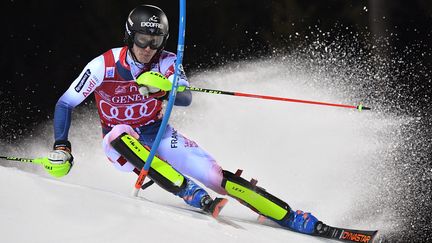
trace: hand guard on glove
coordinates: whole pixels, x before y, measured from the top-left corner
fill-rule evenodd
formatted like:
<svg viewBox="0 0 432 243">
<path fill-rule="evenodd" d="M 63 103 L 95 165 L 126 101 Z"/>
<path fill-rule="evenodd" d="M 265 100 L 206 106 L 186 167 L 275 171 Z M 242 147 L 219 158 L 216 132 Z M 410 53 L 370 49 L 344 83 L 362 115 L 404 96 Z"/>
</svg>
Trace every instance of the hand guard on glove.
<svg viewBox="0 0 432 243">
<path fill-rule="evenodd" d="M 136 83 L 140 86 L 139 91 L 143 96 L 148 97 L 152 97 L 158 99 L 162 99 L 167 98 L 167 91 L 170 91 L 172 87 L 172 83 L 175 75 L 172 75 L 168 78 L 157 72 L 149 71 L 151 72 L 146 72 L 137 77 Z M 189 82 L 184 79 L 180 78 L 178 82 L 178 86 L 189 86 Z"/>
<path fill-rule="evenodd" d="M 71 169 L 73 165 L 73 157 L 71 153 L 71 145 L 69 141 L 56 141 L 54 145 L 54 149 L 50 153 L 48 156 L 48 160 L 43 163 L 44 168 L 48 173 L 54 177 L 61 177 L 67 175 Z"/>
</svg>

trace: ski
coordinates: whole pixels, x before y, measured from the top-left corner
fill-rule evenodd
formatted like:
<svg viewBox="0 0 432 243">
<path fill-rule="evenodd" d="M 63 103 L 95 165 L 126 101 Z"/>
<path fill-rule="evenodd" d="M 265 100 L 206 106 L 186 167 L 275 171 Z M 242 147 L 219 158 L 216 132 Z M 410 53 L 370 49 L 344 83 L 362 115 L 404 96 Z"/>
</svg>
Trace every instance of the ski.
<svg viewBox="0 0 432 243">
<path fill-rule="evenodd" d="M 371 243 L 376 235 L 378 231 L 376 230 L 372 231 L 362 230 L 358 230 L 341 228 L 329 226 L 319 221 L 315 227 L 315 233 L 312 235 L 325 238 L 332 239 L 344 242 L 352 242 Z"/>
<path fill-rule="evenodd" d="M 249 221 L 220 215 L 221 211 L 228 201 L 226 198 L 216 198 L 212 200 L 208 207 L 201 209 L 190 207 L 163 204 L 157 203 L 143 197 L 137 197 L 140 199 L 162 206 L 200 214 L 208 216 L 212 218 L 217 222 L 238 229 L 246 229 L 237 223 L 238 222 L 253 224 L 257 224 L 265 226 L 278 228 L 291 231 L 299 234 L 299 232 L 291 230 L 278 224 L 272 220 L 262 215 L 259 215 L 256 221 Z M 377 234 L 378 230 L 371 230 L 373 231 L 351 229 L 329 226 L 320 221 L 319 220 L 315 226 L 315 232 L 311 234 L 305 234 L 314 237 L 319 237 L 345 242 L 372 243 Z"/>
<path fill-rule="evenodd" d="M 320 237 L 344 242 L 353 242 L 368 243 L 372 243 L 378 231 L 376 230 L 368 231 L 370 230 L 363 230 L 349 229 L 331 226 L 327 225 L 320 221 L 319 220 L 315 226 L 315 232 L 312 234 L 305 234 L 316 237 Z M 257 222 L 262 225 L 275 227 L 283 229 L 292 231 L 297 233 L 299 232 L 283 227 L 272 220 L 262 215 L 259 215 L 256 221 Z"/>
</svg>

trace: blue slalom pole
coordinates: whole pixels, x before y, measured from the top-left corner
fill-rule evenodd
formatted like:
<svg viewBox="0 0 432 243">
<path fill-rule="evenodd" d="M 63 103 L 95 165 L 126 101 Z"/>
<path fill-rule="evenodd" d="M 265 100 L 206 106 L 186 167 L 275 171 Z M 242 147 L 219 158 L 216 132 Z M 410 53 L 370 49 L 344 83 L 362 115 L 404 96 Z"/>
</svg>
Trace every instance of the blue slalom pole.
<svg viewBox="0 0 432 243">
<path fill-rule="evenodd" d="M 177 92 L 179 75 L 182 68 L 182 64 L 184 49 L 185 37 L 186 15 L 186 0 L 179 0 L 180 4 L 179 27 L 178 37 L 177 54 L 177 58 L 175 64 L 175 72 L 171 90 L 169 96 L 168 103 L 159 129 L 157 135 L 153 144 L 149 155 L 144 166 L 141 171 L 134 188 L 133 195 L 137 196 L 140 189 L 147 175 L 154 157 L 158 148 L 163 135 L 164 135 L 168 122 L 175 100 Z"/>
</svg>

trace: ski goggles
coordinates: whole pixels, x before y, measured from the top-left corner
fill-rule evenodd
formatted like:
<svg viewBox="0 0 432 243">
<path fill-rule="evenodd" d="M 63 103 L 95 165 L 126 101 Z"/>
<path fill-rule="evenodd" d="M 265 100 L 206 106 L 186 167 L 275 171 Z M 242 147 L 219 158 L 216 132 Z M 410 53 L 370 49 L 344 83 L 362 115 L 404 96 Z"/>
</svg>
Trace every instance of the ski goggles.
<svg viewBox="0 0 432 243">
<path fill-rule="evenodd" d="M 135 33 L 134 38 L 134 42 L 137 46 L 141 48 L 145 48 L 149 47 L 154 50 L 157 49 L 159 49 L 163 44 L 165 36 L 161 35 L 151 35 L 140 33 Z"/>
</svg>

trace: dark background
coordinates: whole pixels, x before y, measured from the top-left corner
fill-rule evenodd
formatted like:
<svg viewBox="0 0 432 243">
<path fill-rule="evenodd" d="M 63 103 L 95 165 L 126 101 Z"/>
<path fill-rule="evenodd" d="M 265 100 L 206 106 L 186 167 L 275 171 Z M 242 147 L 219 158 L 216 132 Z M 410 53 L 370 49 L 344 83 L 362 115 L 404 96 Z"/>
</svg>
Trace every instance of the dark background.
<svg viewBox="0 0 432 243">
<path fill-rule="evenodd" d="M 343 0 L 288 0 L 272 1 L 268 0 L 254 1 L 238 0 L 232 1 L 189 0 L 187 4 L 187 25 L 184 63 L 186 70 L 193 71 L 216 67 L 231 61 L 262 58 L 268 56 L 275 50 L 288 53 L 311 40 L 309 33 L 318 29 L 324 32 L 339 34 L 359 35 L 361 40 L 372 45 L 384 41 L 385 45 L 377 44 L 374 55 L 381 55 L 391 59 L 404 57 L 405 63 L 400 64 L 402 69 L 409 66 L 411 74 L 407 77 L 403 73 L 392 80 L 394 86 L 401 85 L 402 89 L 398 91 L 409 109 L 404 112 L 419 114 L 427 118 L 432 114 L 430 104 L 432 94 L 430 70 L 432 62 L 432 0 L 359 0 L 355 1 Z M 170 19 L 170 37 L 166 50 L 175 51 L 177 43 L 178 5 L 177 1 L 105 1 L 101 0 L 87 1 L 1 1 L 2 43 L 1 47 L 0 114 L 0 140 L 13 143 L 31 133 L 34 126 L 52 118 L 54 106 L 57 100 L 88 62 L 108 49 L 122 45 L 125 21 L 130 10 L 140 3 L 154 4 L 162 8 Z M 398 240 L 402 242 L 414 239 L 402 234 L 389 238 L 391 242 Z M 430 160 L 422 161 L 418 166 L 430 166 Z M 418 228 L 431 223 L 424 219 Z M 430 220 L 430 212 L 425 208 L 425 214 Z M 426 126 L 425 133 L 430 134 L 430 126 Z M 410 235 L 418 234 L 411 230 Z"/>
<path fill-rule="evenodd" d="M 305 36 L 314 29 L 333 32 L 336 25 L 338 32 L 360 33 L 368 41 L 372 43 L 378 38 L 385 38 L 389 44 L 378 50 L 387 55 L 402 55 L 408 47 L 417 53 L 408 57 L 416 60 L 409 61 L 419 63 L 428 69 L 431 65 L 432 1 L 377 0 L 361 1 L 332 0 L 328 1 L 311 0 L 249 1 L 244 0 L 226 1 L 195 0 L 187 2 L 187 27 L 184 63 L 188 71 L 217 66 L 231 60 L 241 60 L 262 57 L 278 47 L 288 52 L 298 44 L 306 41 Z M 0 83 L 0 104 L 2 108 L 1 119 L 0 138 L 10 141 L 25 134 L 34 125 L 45 119 L 50 119 L 56 101 L 88 62 L 108 49 L 122 45 L 125 20 L 130 10 L 140 3 L 158 4 L 170 18 L 171 36 L 166 49 L 175 51 L 177 42 L 178 3 L 170 1 L 70 1 L 62 3 L 55 1 L 2 1 L 2 30 L 1 61 L 2 79 Z M 412 86 L 421 86 L 420 95 L 430 91 L 430 76 L 422 75 L 408 84 Z"/>
</svg>

